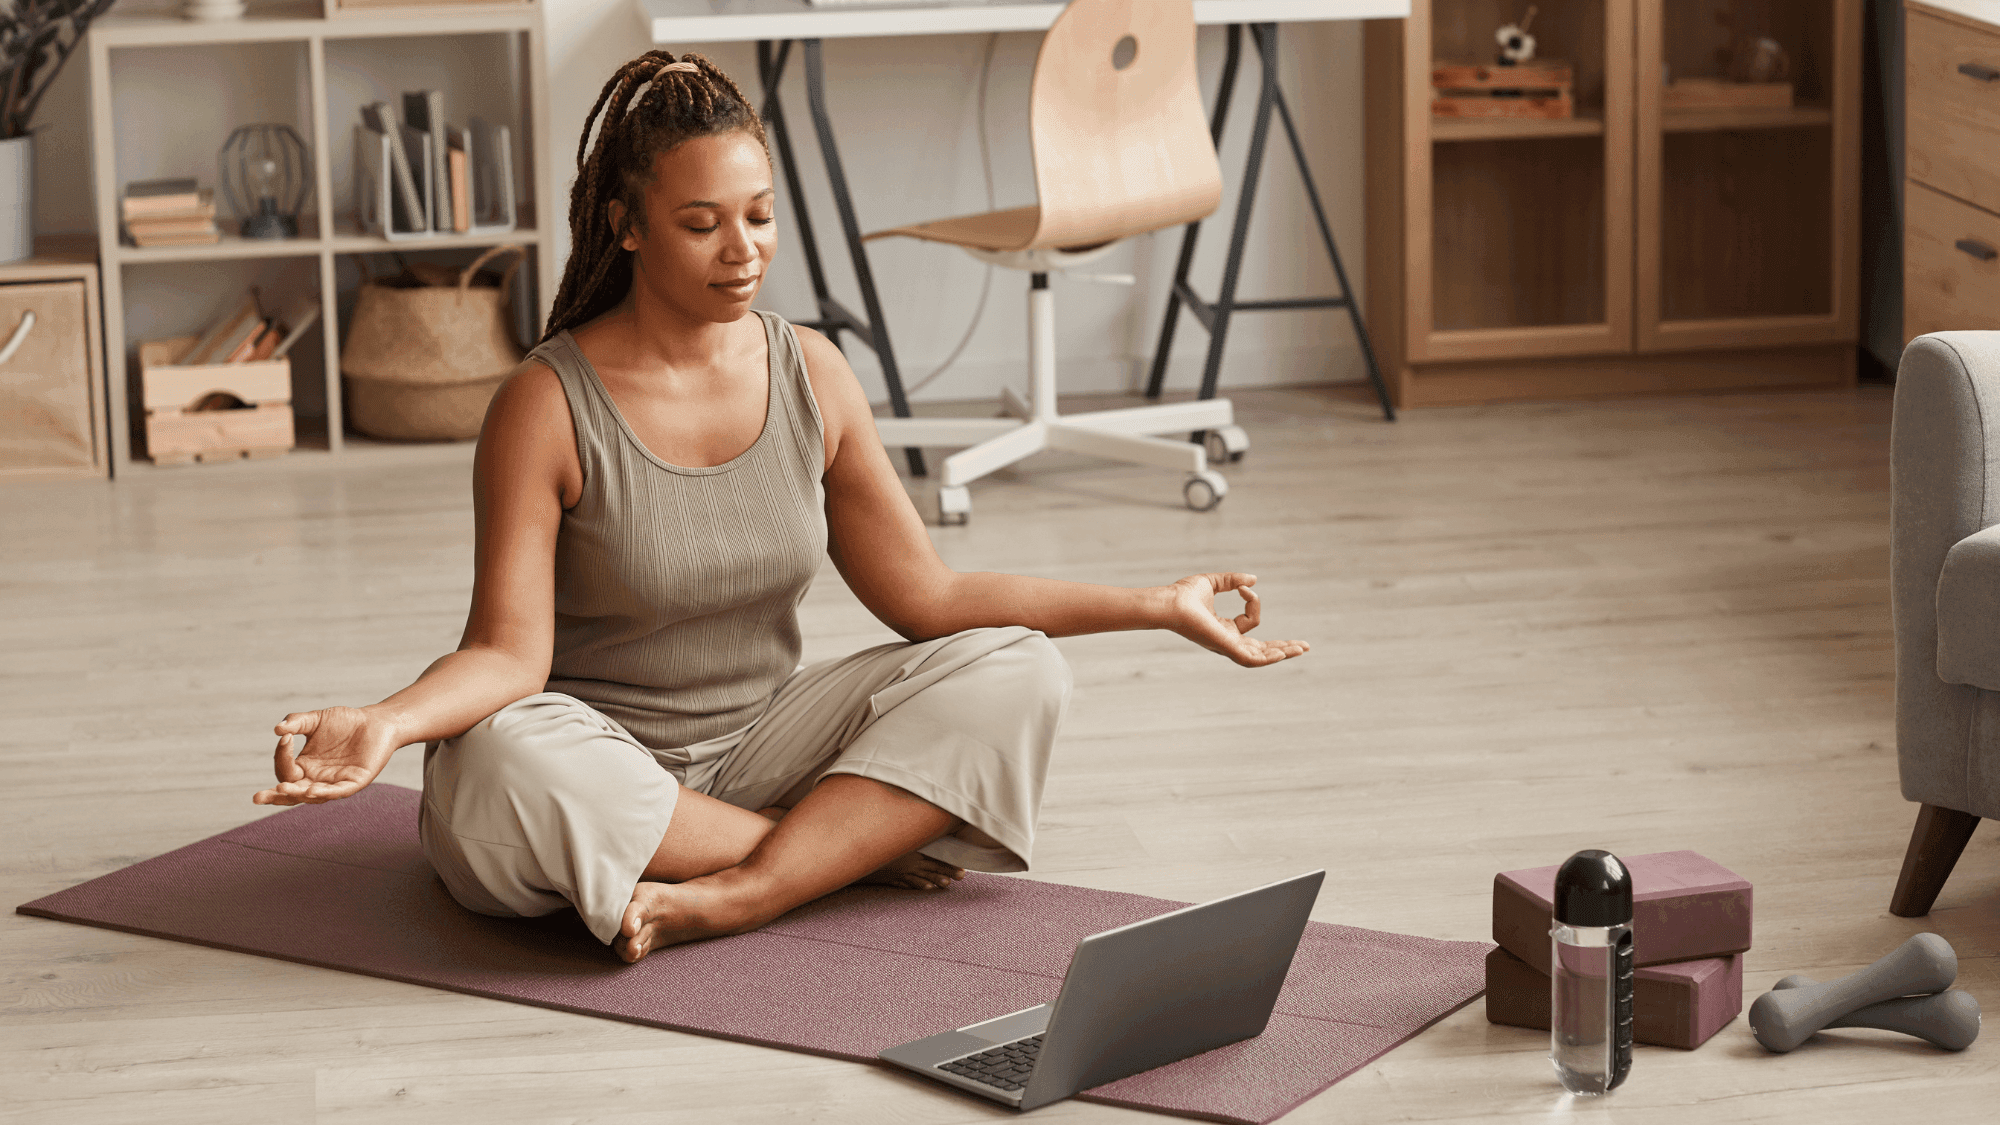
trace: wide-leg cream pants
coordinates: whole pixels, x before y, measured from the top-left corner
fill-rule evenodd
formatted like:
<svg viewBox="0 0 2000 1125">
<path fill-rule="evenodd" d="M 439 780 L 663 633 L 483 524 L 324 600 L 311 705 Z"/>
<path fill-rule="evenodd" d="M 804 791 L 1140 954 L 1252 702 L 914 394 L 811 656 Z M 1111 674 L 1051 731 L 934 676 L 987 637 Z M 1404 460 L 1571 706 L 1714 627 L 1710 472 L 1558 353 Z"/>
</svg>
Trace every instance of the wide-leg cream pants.
<svg viewBox="0 0 2000 1125">
<path fill-rule="evenodd" d="M 824 776 L 843 772 L 901 787 L 963 820 L 1005 846 L 987 850 L 946 835 L 921 850 L 942 861 L 987 872 L 1027 870 L 1048 757 L 1072 687 L 1067 664 L 1046 636 L 1022 627 L 977 629 L 917 644 L 890 644 L 800 669 L 781 686 L 760 718 L 741 730 L 692 747 L 647 749 L 616 722 L 569 695 L 543 692 L 509 704 L 465 733 L 427 748 L 421 823 L 423 849 L 456 900 L 477 913 L 537 917 L 572 905 L 601 942 L 613 942 L 635 886 L 666 833 L 682 785 L 749 810 L 796 803 Z"/>
</svg>

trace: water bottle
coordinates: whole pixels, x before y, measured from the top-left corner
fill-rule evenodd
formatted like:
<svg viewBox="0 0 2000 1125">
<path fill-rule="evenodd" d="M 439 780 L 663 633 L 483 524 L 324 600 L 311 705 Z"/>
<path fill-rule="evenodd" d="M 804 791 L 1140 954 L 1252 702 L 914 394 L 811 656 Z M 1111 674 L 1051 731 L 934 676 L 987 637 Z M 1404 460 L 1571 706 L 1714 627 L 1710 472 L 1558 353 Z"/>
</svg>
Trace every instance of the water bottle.
<svg viewBox="0 0 2000 1125">
<path fill-rule="evenodd" d="M 1613 854 L 1591 848 L 1574 854 L 1558 871 L 1554 891 L 1551 976 L 1551 1058 L 1563 1087 L 1574 1095 L 1602 1095 L 1619 1085 L 1628 1075 L 1632 1058 L 1633 1008 L 1632 888 L 1629 873 Z"/>
</svg>

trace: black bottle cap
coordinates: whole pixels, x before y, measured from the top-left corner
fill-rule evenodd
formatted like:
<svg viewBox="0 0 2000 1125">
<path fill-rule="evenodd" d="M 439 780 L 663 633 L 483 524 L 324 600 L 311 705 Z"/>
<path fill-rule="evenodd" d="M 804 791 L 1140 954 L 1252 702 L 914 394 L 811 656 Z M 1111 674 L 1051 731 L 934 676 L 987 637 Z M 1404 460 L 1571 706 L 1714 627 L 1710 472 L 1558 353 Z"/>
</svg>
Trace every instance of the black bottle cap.
<svg viewBox="0 0 2000 1125">
<path fill-rule="evenodd" d="M 1574 926 L 1607 926 L 1630 924 L 1633 912 L 1631 879 L 1627 870 L 1614 854 L 1599 849 L 1586 849 L 1575 854 L 1560 867 L 1555 880 L 1553 912 L 1556 923 Z"/>
</svg>

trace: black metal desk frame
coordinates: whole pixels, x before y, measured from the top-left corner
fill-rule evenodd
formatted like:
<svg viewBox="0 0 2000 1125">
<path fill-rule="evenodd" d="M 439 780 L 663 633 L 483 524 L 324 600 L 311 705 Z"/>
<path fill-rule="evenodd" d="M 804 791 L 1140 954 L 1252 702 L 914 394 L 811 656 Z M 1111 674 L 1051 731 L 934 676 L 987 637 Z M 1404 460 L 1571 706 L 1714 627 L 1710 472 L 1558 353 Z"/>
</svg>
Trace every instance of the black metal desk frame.
<svg viewBox="0 0 2000 1125">
<path fill-rule="evenodd" d="M 1396 416 L 1367 332 L 1358 309 L 1287 104 L 1277 82 L 1277 23 L 1249 25 L 1262 67 L 1259 95 L 1232 232 L 1217 300 L 1206 302 L 1194 291 L 1188 279 L 1202 221 L 1185 225 L 1173 284 L 1146 389 L 1149 399 L 1161 394 L 1180 309 L 1184 304 L 1211 336 L 1198 397 L 1214 398 L 1228 330 L 1235 312 L 1331 308 L 1346 308 L 1385 420 L 1394 421 Z M 1282 124 L 1324 246 L 1340 288 L 1340 296 L 1243 301 L 1235 297 L 1273 109 Z M 1218 151 L 1241 60 L 1241 23 L 1227 27 L 1227 51 L 1211 121 L 1211 137 Z"/>
<path fill-rule="evenodd" d="M 839 347 L 842 343 L 841 332 L 849 332 L 877 355 L 895 417 L 910 417 L 910 411 L 889 337 L 825 102 L 823 64 L 820 39 L 760 40 L 756 49 L 767 135 L 776 146 L 816 301 L 817 320 L 800 322 L 825 333 Z M 805 198 L 779 92 L 794 41 L 802 44 L 809 110 L 862 299 L 866 320 L 831 295 Z M 922 450 L 913 447 L 904 451 L 913 476 L 927 475 Z"/>
<path fill-rule="evenodd" d="M 1189 223 L 1184 230 L 1174 283 L 1145 393 L 1158 398 L 1180 309 L 1184 304 L 1211 335 L 1199 397 L 1214 398 L 1229 323 L 1234 312 L 1346 307 L 1386 419 L 1395 416 L 1285 100 L 1277 84 L 1277 24 L 1250 24 L 1261 65 L 1260 96 L 1220 291 L 1214 303 L 1200 299 L 1187 280 L 1201 223 Z M 826 106 L 821 39 L 758 40 L 757 59 L 763 98 L 761 113 L 782 168 L 816 302 L 817 319 L 800 322 L 826 333 L 838 347 L 845 331 L 869 347 L 878 358 L 895 417 L 911 416 Z M 1283 125 L 1325 247 L 1341 287 L 1341 296 L 1247 301 L 1236 300 L 1235 293 L 1273 109 Z M 809 111 L 862 300 L 865 320 L 831 294 L 804 194 L 779 92 L 794 42 L 802 45 Z M 1227 52 L 1211 124 L 1212 141 L 1219 146 L 1240 63 L 1242 23 L 1227 25 Z M 912 476 L 926 475 L 922 451 L 912 447 L 905 451 Z"/>
</svg>

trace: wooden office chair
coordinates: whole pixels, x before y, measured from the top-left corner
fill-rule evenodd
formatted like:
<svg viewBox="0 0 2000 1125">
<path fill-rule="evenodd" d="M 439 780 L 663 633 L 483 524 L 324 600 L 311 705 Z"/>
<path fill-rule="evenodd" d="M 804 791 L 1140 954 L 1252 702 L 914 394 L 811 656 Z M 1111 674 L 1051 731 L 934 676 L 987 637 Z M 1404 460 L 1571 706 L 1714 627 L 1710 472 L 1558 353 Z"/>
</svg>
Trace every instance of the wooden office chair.
<svg viewBox="0 0 2000 1125">
<path fill-rule="evenodd" d="M 1029 308 L 1031 393 L 1026 401 L 1010 389 L 1003 391 L 1003 419 L 891 418 L 878 423 L 887 446 L 971 446 L 943 461 L 939 499 L 940 523 L 964 523 L 970 512 L 969 482 L 1044 449 L 1062 449 L 1133 463 L 1187 471 L 1183 497 L 1196 510 L 1212 509 L 1227 492 L 1227 480 L 1209 468 L 1209 455 L 1238 459 L 1249 445 L 1226 398 L 1066 415 L 1056 413 L 1054 300 L 1047 275 L 1088 264 L 1108 254 L 1120 238 L 1193 221 L 1212 213 L 1222 197 L 1221 178 L 1197 84 L 1192 0 L 1072 0 L 1046 34 L 1037 58 L 1030 93 L 1030 139 L 1039 204 L 900 227 L 867 235 L 867 239 L 902 236 L 956 245 L 984 261 L 1030 273 Z M 1148 435 L 1206 430 L 1207 446 Z"/>
</svg>

